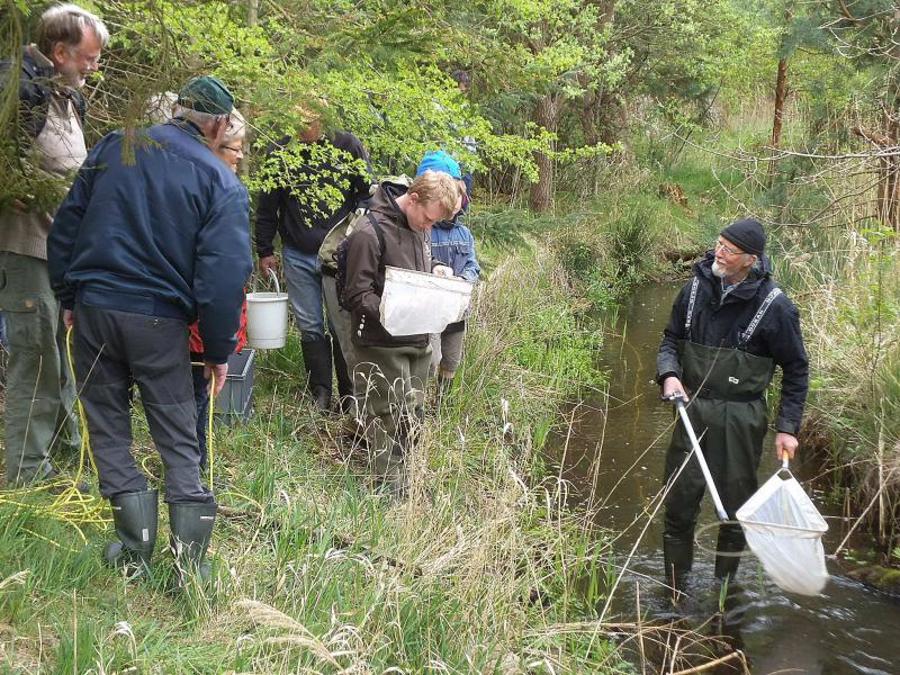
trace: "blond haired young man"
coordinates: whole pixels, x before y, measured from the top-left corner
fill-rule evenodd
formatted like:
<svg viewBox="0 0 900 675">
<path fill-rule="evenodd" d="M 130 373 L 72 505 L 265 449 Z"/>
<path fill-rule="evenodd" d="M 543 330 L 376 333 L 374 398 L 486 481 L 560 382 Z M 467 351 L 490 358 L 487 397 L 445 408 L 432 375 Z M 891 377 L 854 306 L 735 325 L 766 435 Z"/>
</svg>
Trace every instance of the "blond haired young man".
<svg viewBox="0 0 900 675">
<path fill-rule="evenodd" d="M 370 216 L 348 239 L 346 286 L 344 296 L 352 315 L 352 338 L 357 362 L 353 373 L 354 395 L 365 412 L 366 433 L 376 480 L 401 493 L 404 486 L 403 466 L 405 454 L 414 443 L 414 430 L 424 416 L 424 392 L 428 376 L 431 351 L 428 334 L 394 337 L 381 325 L 379 308 L 385 280 L 385 265 L 452 277 L 452 269 L 432 261 L 428 234 L 434 223 L 451 217 L 460 209 L 462 196 L 457 180 L 444 172 L 426 171 L 415 179 L 408 188 L 398 183 L 383 182 L 372 197 Z"/>
</svg>

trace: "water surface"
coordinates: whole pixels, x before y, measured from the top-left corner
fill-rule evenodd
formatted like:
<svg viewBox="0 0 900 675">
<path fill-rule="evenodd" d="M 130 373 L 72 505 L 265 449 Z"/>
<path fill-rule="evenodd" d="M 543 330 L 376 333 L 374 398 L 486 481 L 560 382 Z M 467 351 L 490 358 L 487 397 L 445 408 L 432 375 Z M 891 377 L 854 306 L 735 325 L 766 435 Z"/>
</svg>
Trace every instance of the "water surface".
<svg viewBox="0 0 900 675">
<path fill-rule="evenodd" d="M 616 563 L 625 567 L 609 617 L 633 621 L 638 596 L 644 617 L 661 619 L 671 612 L 659 582 L 663 565 L 661 552 L 662 510 L 650 518 L 653 497 L 662 489 L 663 459 L 674 420 L 671 407 L 659 401 L 659 391 L 653 380 L 655 373 L 655 355 L 678 285 L 648 285 L 638 290 L 622 309 L 615 335 L 607 338 L 601 361 L 610 374 L 609 392 L 582 402 L 571 410 L 575 421 L 568 433 L 556 437 L 553 451 L 562 465 L 562 475 L 571 481 L 581 500 L 590 500 L 597 509 L 597 524 L 622 533 L 616 541 Z M 749 555 L 742 561 L 733 598 L 728 600 L 722 614 L 713 574 L 716 517 L 706 497 L 700 523 L 691 588 L 693 599 L 682 611 L 692 624 L 711 634 L 724 634 L 747 654 L 754 673 L 795 673 L 833 675 L 854 673 L 877 674 L 900 673 L 900 603 L 847 578 L 833 575 L 822 595 L 812 598 L 786 594 L 766 580 L 756 560 Z M 760 484 L 778 468 L 771 442 L 768 438 L 760 471 Z M 841 521 L 829 520 L 831 530 L 825 539 L 826 554 L 834 551 L 843 536 Z M 800 478 L 810 472 L 798 465 L 794 469 Z M 718 613 L 718 618 L 704 625 L 705 620 Z M 634 556 L 628 561 L 628 555 L 637 542 Z"/>
</svg>

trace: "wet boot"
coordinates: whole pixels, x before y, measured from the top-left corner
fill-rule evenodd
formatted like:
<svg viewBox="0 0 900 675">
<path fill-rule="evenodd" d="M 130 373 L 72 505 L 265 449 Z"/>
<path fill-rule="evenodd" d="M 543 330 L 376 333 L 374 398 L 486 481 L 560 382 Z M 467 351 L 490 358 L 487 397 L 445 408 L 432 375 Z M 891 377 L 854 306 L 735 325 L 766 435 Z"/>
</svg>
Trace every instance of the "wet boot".
<svg viewBox="0 0 900 675">
<path fill-rule="evenodd" d="M 174 556 L 178 588 L 185 584 L 185 575 L 191 571 L 196 571 L 204 582 L 208 580 L 211 570 L 209 562 L 204 560 L 212 535 L 217 507 L 215 503 L 195 503 L 169 504 L 170 531 L 171 529 L 170 546 Z"/>
<path fill-rule="evenodd" d="M 329 335 L 321 339 L 301 342 L 304 363 L 308 376 L 308 387 L 318 412 L 325 412 L 330 409 L 332 386 L 332 353 Z"/>
<path fill-rule="evenodd" d="M 741 525 L 722 525 L 719 529 L 716 551 L 715 568 L 715 576 L 720 580 L 733 579 L 737 572 L 746 542 Z"/>
<path fill-rule="evenodd" d="M 147 491 L 124 493 L 111 498 L 110 502 L 118 541 L 109 542 L 104 552 L 104 557 L 110 565 L 138 574 L 148 572 L 156 541 L 158 524 L 158 490 L 148 490 Z"/>
<path fill-rule="evenodd" d="M 333 361 L 338 387 L 340 406 L 340 411 L 345 414 L 351 413 L 353 407 L 353 384 L 349 372 L 348 366 L 345 359 L 339 342 L 336 338 L 332 337 L 331 342 Z"/>
<path fill-rule="evenodd" d="M 687 576 L 691 569 L 693 560 L 693 544 L 692 540 L 685 541 L 669 537 L 664 534 L 664 544 L 663 548 L 665 576 L 664 581 L 667 587 L 671 587 L 671 594 L 673 602 L 677 602 L 682 595 L 686 594 L 686 588 Z"/>
</svg>

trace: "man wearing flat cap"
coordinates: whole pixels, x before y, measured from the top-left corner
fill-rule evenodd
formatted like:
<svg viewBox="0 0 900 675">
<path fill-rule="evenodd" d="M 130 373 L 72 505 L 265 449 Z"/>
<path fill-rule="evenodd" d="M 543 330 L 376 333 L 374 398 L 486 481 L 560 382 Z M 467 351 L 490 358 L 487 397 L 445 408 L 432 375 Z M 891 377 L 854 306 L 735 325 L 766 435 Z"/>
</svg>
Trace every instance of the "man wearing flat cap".
<svg viewBox="0 0 900 675">
<path fill-rule="evenodd" d="M 139 131 L 130 146 L 122 131 L 109 134 L 91 151 L 54 220 L 47 246 L 51 284 L 65 312 L 66 325 L 74 325 L 74 361 L 102 495 L 110 499 L 118 541 L 106 548 L 107 561 L 139 571 L 149 564 L 157 533 L 157 496 L 131 455 L 130 387 L 136 382 L 155 445 L 163 462 L 173 548 L 179 573 L 188 566 L 209 574 L 203 559 L 213 530 L 216 505 L 210 490 L 201 482 L 193 382 L 188 354 L 188 325 L 198 319 L 207 377 L 214 376 L 216 394 L 225 383 L 227 357 L 234 349 L 246 281 L 251 271 L 248 194 L 232 170 L 213 153 L 226 131 L 235 101 L 225 85 L 211 76 L 192 79 L 180 92 L 172 121 Z"/>
<path fill-rule="evenodd" d="M 766 234 L 759 221 L 743 218 L 722 229 L 714 248 L 694 267 L 694 275 L 677 296 L 657 357 L 657 378 L 665 400 L 681 396 L 688 402 L 687 411 L 730 520 L 734 520 L 736 510 L 757 490 L 757 473 L 768 424 L 765 396 L 777 365 L 782 371 L 780 404 L 775 422 L 775 451 L 778 458 L 793 458 L 808 387 L 808 363 L 796 308 L 771 278 L 770 262 L 765 254 Z M 672 482 L 665 506 L 664 554 L 667 584 L 683 590 L 685 576 L 692 566 L 694 530 L 706 484 L 697 461 L 692 457 L 676 477 L 692 447 L 680 422 L 676 425 L 666 458 L 666 480 Z M 720 579 L 734 576 L 746 542 L 740 525 L 730 523 L 719 527 L 715 574 Z"/>
</svg>

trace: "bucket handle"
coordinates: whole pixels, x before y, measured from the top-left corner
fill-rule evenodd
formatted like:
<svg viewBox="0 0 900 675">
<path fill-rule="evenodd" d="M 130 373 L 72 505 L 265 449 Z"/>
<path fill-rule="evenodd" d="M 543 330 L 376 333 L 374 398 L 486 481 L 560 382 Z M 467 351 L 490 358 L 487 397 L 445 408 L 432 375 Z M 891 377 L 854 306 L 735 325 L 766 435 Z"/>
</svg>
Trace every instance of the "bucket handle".
<svg viewBox="0 0 900 675">
<path fill-rule="evenodd" d="M 277 295 L 281 293 L 280 286 L 277 275 L 272 268 L 268 268 L 268 273 L 271 277 L 274 283 Z M 256 284 L 254 279 L 253 290 L 255 291 Z"/>
</svg>

